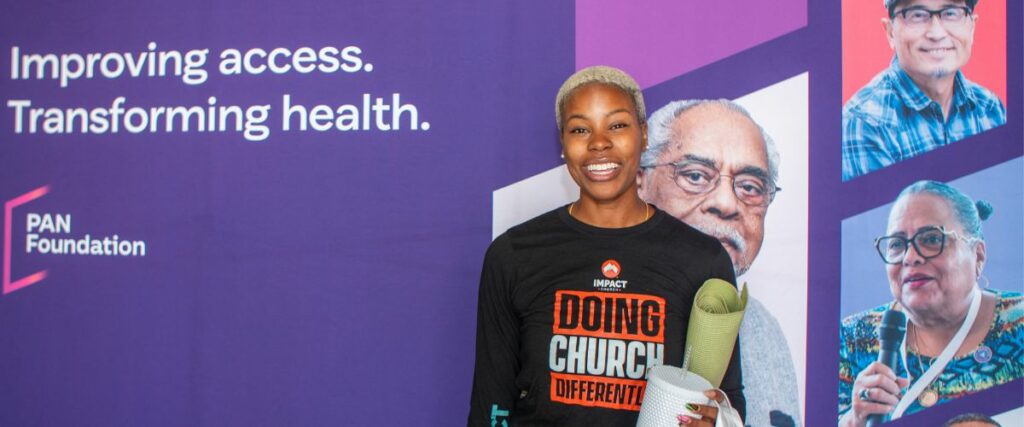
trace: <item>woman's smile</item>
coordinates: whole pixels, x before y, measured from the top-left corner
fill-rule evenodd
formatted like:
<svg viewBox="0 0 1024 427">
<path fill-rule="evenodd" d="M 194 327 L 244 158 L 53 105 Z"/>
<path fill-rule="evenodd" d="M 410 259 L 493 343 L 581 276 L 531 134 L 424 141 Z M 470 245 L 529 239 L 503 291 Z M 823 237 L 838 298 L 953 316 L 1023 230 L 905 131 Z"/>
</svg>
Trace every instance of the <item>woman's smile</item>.
<svg viewBox="0 0 1024 427">
<path fill-rule="evenodd" d="M 586 164 L 584 168 L 588 179 L 599 182 L 612 180 L 617 177 L 621 170 L 621 165 L 620 163 L 603 160 L 598 160 L 594 162 Z"/>
</svg>

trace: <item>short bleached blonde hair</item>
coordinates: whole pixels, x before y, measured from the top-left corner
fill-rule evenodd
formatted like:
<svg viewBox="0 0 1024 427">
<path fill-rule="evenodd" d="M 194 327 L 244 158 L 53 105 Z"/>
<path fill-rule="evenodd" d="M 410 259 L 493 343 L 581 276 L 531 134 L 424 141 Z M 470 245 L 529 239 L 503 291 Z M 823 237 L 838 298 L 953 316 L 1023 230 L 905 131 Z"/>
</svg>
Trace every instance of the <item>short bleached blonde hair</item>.
<svg viewBox="0 0 1024 427">
<path fill-rule="evenodd" d="M 613 86 L 623 91 L 632 98 L 638 117 L 638 123 L 646 123 L 646 113 L 641 90 L 635 80 L 623 71 L 616 68 L 605 66 L 591 66 L 575 73 L 566 80 L 558 91 L 555 102 L 556 123 L 561 133 L 564 124 L 563 115 L 566 100 L 579 88 L 587 84 L 598 83 Z"/>
</svg>

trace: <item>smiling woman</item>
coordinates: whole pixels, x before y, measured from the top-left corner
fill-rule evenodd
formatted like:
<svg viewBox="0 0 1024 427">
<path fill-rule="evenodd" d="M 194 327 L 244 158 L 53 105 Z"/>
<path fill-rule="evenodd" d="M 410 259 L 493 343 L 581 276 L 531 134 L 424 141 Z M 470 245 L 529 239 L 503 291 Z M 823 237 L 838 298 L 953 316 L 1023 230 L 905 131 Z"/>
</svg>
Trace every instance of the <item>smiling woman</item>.
<svg viewBox="0 0 1024 427">
<path fill-rule="evenodd" d="M 563 154 L 569 174 L 580 188 L 580 199 L 569 206 L 574 217 L 591 225 L 613 228 L 635 225 L 648 219 L 651 213 L 649 206 L 639 198 L 637 191 L 637 176 L 640 154 L 646 148 L 647 130 L 642 99 L 636 86 L 625 81 L 616 81 L 617 73 L 606 72 L 608 83 L 594 78 L 609 69 L 595 67 L 579 73 L 565 82 L 556 98 L 556 119 L 559 126 Z"/>
<path fill-rule="evenodd" d="M 646 386 L 647 368 L 664 364 L 681 365 L 690 311 L 698 287 L 712 277 L 735 283 L 730 257 L 717 239 L 706 236 L 640 199 L 637 189 L 640 156 L 646 145 L 645 109 L 640 89 L 629 75 L 609 67 L 592 67 L 577 72 L 564 83 L 556 98 L 556 119 L 567 170 L 580 189 L 577 201 L 509 229 L 492 243 L 485 258 L 479 291 L 476 359 L 469 425 L 558 425 L 562 426 L 635 425 Z M 708 391 L 707 397 L 723 401 L 727 396 L 741 415 L 745 407 L 737 346 L 719 390 Z M 704 405 L 696 410 L 704 419 L 687 419 L 690 426 L 714 425 L 717 408 Z"/>
</svg>

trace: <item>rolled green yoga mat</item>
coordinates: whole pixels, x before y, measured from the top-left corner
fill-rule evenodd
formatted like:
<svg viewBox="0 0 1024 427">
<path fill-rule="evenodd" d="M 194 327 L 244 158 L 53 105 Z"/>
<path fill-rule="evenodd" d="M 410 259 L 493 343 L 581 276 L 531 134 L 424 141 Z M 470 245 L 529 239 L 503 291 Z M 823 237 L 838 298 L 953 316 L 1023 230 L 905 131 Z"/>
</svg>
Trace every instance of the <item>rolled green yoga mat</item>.
<svg viewBox="0 0 1024 427">
<path fill-rule="evenodd" d="M 721 279 L 709 279 L 701 287 L 696 294 L 693 308 L 691 312 L 686 341 L 686 353 L 689 358 L 688 370 L 705 378 L 716 388 L 720 386 L 733 351 L 747 303 L 747 287 L 743 287 L 742 293 L 738 293 L 736 287 Z"/>
</svg>

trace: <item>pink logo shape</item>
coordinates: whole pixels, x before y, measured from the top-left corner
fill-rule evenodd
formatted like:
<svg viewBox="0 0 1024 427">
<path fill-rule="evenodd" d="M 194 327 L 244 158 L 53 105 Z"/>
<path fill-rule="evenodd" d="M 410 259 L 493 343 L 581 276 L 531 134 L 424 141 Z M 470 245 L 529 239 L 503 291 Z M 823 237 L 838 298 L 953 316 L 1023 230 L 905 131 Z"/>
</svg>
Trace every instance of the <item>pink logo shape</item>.
<svg viewBox="0 0 1024 427">
<path fill-rule="evenodd" d="M 12 220 L 14 208 L 32 201 L 41 197 L 49 192 L 51 186 L 47 185 L 38 188 L 13 199 L 5 202 L 4 239 L 3 274 L 2 282 L 3 294 L 7 294 L 36 283 L 44 279 L 48 274 L 46 270 L 40 271 L 19 279 L 13 282 L 11 280 L 11 258 Z"/>
</svg>

